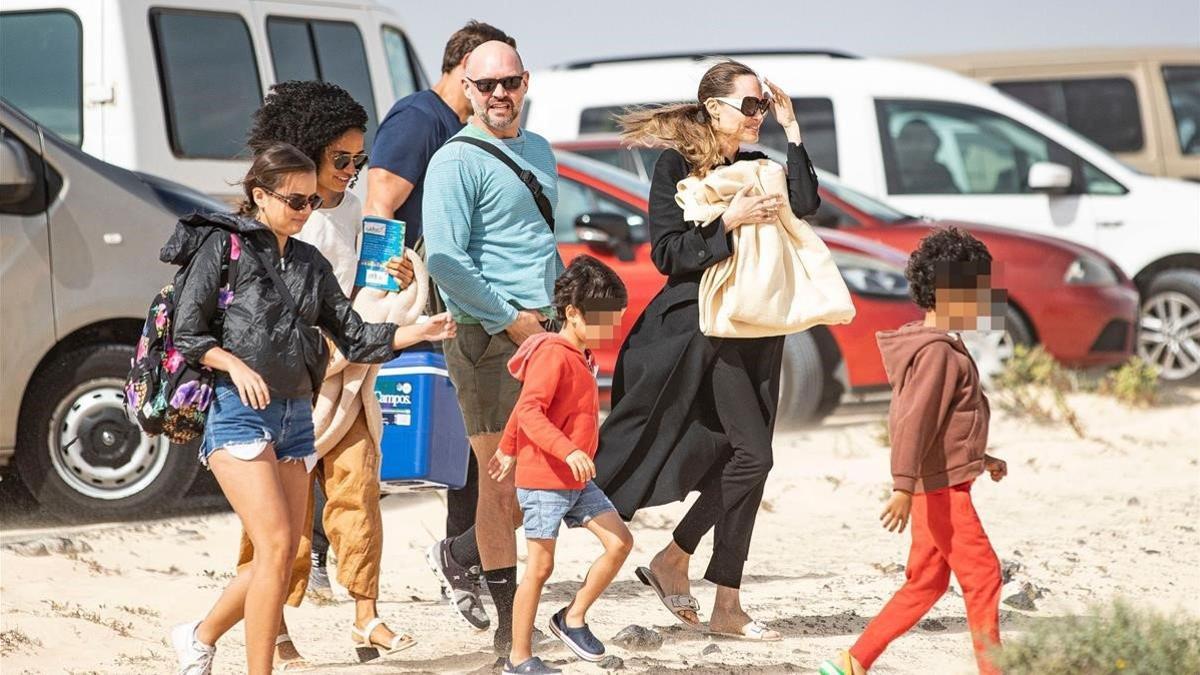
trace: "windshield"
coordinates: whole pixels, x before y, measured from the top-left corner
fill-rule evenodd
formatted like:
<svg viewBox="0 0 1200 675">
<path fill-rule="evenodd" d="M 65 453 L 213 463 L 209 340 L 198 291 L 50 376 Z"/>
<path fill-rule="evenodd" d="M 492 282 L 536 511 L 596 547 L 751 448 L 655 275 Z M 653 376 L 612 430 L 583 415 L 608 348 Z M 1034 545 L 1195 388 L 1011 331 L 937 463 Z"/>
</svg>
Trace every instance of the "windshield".
<svg viewBox="0 0 1200 675">
<path fill-rule="evenodd" d="M 917 219 L 912 216 L 842 184 L 830 174 L 818 170 L 819 184 L 835 197 L 853 208 L 869 215 L 876 219 L 890 223 L 907 222 Z"/>
</svg>

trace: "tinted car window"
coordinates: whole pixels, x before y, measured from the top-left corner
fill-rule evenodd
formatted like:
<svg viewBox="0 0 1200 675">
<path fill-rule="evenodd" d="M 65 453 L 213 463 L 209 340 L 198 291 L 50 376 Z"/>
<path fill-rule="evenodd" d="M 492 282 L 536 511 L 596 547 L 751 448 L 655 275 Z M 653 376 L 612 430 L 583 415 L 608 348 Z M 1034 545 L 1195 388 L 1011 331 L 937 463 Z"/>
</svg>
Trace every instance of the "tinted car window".
<svg viewBox="0 0 1200 675">
<path fill-rule="evenodd" d="M 831 99 L 821 98 L 792 98 L 793 105 L 802 134 L 804 145 L 814 166 L 835 174 L 839 172 L 838 154 L 833 106 Z M 768 111 L 761 128 L 759 141 L 762 145 L 786 152 L 787 142 L 784 130 L 775 120 L 772 114 Z"/>
<path fill-rule="evenodd" d="M 262 93 L 249 30 L 240 15 L 152 9 L 151 20 L 171 143 L 175 153 L 180 156 L 227 159 L 237 156 L 242 150 L 252 115 L 261 103 Z"/>
<path fill-rule="evenodd" d="M 415 92 L 418 88 L 417 78 L 411 48 L 407 38 L 402 31 L 391 26 L 383 26 L 382 31 L 383 44 L 388 63 L 394 98 L 398 99 Z"/>
<path fill-rule="evenodd" d="M 292 79 L 317 79 L 339 85 L 346 90 L 367 110 L 368 128 L 365 146 L 370 147 L 377 124 L 375 103 L 362 35 L 353 23 L 271 17 L 267 19 L 268 33 L 277 81 Z M 298 55 L 296 63 L 291 60 L 293 54 Z"/>
<path fill-rule="evenodd" d="M 1046 161 L 1055 162 L 1078 170 L 1080 163 L 1075 156 L 1040 134 L 1006 117 L 991 111 L 964 105 L 930 101 L 876 101 L 889 194 L 1028 194 L 1027 179 L 1029 169 L 1034 163 Z"/>
<path fill-rule="evenodd" d="M 1167 66 L 1162 69 L 1174 119 L 1181 152 L 1185 154 L 1195 155 L 1200 154 L 1200 66 Z"/>
<path fill-rule="evenodd" d="M 320 78 L 308 28 L 307 22 L 299 20 L 289 20 L 272 18 L 267 21 L 268 40 L 277 83 L 292 80 L 313 80 Z"/>
<path fill-rule="evenodd" d="M 1095 78 L 1055 81 L 1023 82 L 997 82 L 996 87 L 1067 125 L 1113 152 L 1135 152 L 1144 147 L 1141 116 L 1135 85 L 1128 78 Z"/>
<path fill-rule="evenodd" d="M 578 241 L 574 228 L 575 219 L 585 213 L 593 211 L 595 202 L 591 191 L 583 185 L 572 180 L 560 177 L 558 183 L 558 198 L 555 208 L 554 218 L 556 223 L 555 234 L 558 241 L 564 243 L 574 243 Z"/>
<path fill-rule="evenodd" d="M 38 122 L 76 145 L 82 144 L 82 126 L 81 27 L 75 15 L 65 11 L 0 12 L 0 82 L 3 86 L 3 97 Z"/>
</svg>

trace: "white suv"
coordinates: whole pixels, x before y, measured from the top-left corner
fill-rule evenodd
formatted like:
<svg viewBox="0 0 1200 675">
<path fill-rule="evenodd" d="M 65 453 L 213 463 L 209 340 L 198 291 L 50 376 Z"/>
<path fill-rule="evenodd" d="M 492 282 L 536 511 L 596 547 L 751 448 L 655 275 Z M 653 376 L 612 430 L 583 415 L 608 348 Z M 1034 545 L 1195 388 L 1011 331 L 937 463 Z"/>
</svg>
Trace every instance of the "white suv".
<svg viewBox="0 0 1200 675">
<path fill-rule="evenodd" d="M 884 199 L 903 210 L 939 218 L 987 222 L 1075 241 L 1102 251 L 1135 280 L 1143 296 L 1139 352 L 1156 363 L 1167 379 L 1185 379 L 1200 373 L 1200 184 L 1141 175 L 1062 124 L 984 84 L 930 66 L 880 59 L 861 59 L 835 53 L 729 53 L 784 88 L 793 98 L 809 153 L 817 165 L 840 176 L 849 186 Z M 571 64 L 532 74 L 525 125 L 555 142 L 615 129 L 613 115 L 630 105 L 695 100 L 697 83 L 713 59 L 679 55 Z M 783 147 L 783 131 L 771 121 L 764 125 L 762 143 Z"/>
</svg>

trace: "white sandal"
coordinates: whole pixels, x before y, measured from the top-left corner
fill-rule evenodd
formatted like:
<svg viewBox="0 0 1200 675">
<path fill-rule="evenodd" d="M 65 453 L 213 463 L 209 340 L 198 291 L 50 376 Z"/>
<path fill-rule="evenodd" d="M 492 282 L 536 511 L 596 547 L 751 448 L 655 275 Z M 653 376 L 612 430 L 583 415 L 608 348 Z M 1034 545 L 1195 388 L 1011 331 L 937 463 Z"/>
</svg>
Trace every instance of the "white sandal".
<svg viewBox="0 0 1200 675">
<path fill-rule="evenodd" d="M 739 633 L 723 632 L 710 630 L 707 632 L 711 635 L 734 638 L 749 641 L 772 642 L 782 640 L 782 634 L 769 628 L 760 621 L 752 621 L 743 626 Z"/>
<path fill-rule="evenodd" d="M 360 662 L 364 662 L 379 658 L 383 654 L 390 654 L 408 649 L 414 646 L 417 642 L 409 633 L 396 633 L 390 643 L 377 642 L 371 636 L 376 628 L 384 624 L 383 620 L 377 617 L 373 619 L 361 630 L 353 625 L 351 629 L 356 654 Z"/>
<path fill-rule="evenodd" d="M 292 659 L 276 660 L 272 668 L 273 671 L 284 672 L 288 672 L 306 670 L 315 667 L 302 656 Z M 287 633 L 277 635 L 275 642 L 276 647 L 286 642 L 293 643 L 293 641 Z"/>
<path fill-rule="evenodd" d="M 635 574 L 642 583 L 652 589 L 666 608 L 680 621 L 691 628 L 699 628 L 703 625 L 699 621 L 699 604 L 696 598 L 690 594 L 672 595 L 666 595 L 655 574 L 647 567 L 639 567 L 635 569 Z M 691 611 L 697 617 L 696 621 L 689 620 L 682 615 L 686 611 Z"/>
</svg>

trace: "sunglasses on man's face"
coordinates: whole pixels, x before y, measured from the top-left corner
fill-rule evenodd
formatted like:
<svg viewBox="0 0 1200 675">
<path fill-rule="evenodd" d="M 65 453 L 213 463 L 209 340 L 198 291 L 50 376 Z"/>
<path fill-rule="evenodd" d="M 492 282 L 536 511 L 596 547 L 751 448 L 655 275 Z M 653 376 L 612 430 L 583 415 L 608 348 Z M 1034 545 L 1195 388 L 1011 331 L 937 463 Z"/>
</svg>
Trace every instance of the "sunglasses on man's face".
<svg viewBox="0 0 1200 675">
<path fill-rule="evenodd" d="M 490 94 L 495 91 L 497 84 L 502 85 L 507 92 L 516 91 L 522 86 L 524 78 L 524 74 L 498 78 L 482 78 L 477 80 L 464 76 L 466 80 L 472 83 L 480 93 L 486 94 Z"/>
<path fill-rule="evenodd" d="M 267 193 L 283 202 L 294 211 L 303 211 L 307 208 L 314 210 L 319 209 L 323 202 L 323 198 L 317 194 L 306 195 L 295 193 L 284 195 L 268 189 L 263 188 Z"/>
<path fill-rule="evenodd" d="M 351 153 L 343 151 L 334 151 L 330 156 L 333 166 L 337 170 L 343 170 L 353 162 L 355 170 L 360 170 L 368 161 L 368 154 L 364 152 L 356 153 Z"/>
<path fill-rule="evenodd" d="M 750 117 L 759 114 L 765 114 L 771 104 L 771 99 L 768 97 L 759 98 L 751 96 L 747 96 L 739 100 L 732 97 L 715 97 L 716 100 L 737 109 L 745 116 Z"/>
</svg>

